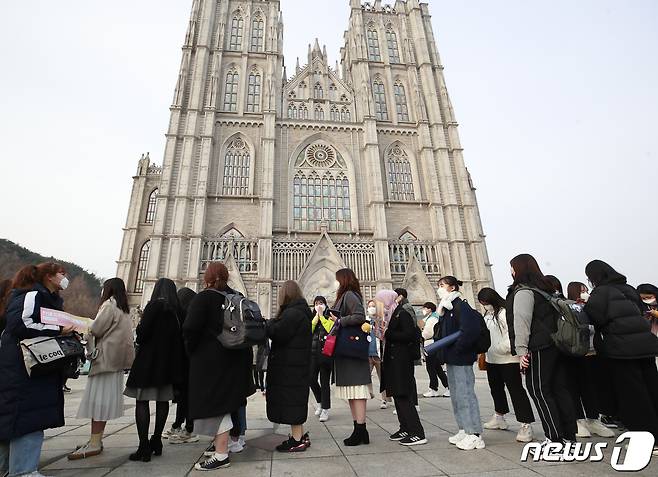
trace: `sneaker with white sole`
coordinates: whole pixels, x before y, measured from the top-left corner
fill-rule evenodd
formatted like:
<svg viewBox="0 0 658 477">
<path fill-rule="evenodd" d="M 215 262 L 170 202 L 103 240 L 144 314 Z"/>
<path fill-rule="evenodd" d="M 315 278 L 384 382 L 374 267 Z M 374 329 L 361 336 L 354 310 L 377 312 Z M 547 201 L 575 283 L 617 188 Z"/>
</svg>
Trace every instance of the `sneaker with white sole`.
<svg viewBox="0 0 658 477">
<path fill-rule="evenodd" d="M 215 453 L 210 458 L 203 462 L 197 463 L 194 465 L 195 470 L 202 471 L 210 471 L 230 467 L 230 461 L 228 456 L 222 459 L 222 455 Z"/>
<path fill-rule="evenodd" d="M 447 398 L 451 397 L 450 391 L 451 390 L 447 389 L 446 390 L 441 396 L 445 398 Z"/>
<path fill-rule="evenodd" d="M 459 432 L 448 439 L 451 444 L 455 445 L 460 441 L 467 436 L 467 435 L 464 430 L 459 430 Z"/>
<path fill-rule="evenodd" d="M 494 413 L 491 419 L 487 422 L 483 424 L 484 429 L 493 430 L 504 430 L 508 429 L 508 424 L 506 421 L 504 416 Z"/>
<path fill-rule="evenodd" d="M 394 441 L 400 441 L 407 437 L 408 437 L 408 433 L 401 430 L 396 431 L 396 432 L 389 436 L 389 440 Z"/>
<path fill-rule="evenodd" d="M 329 410 L 327 409 L 322 409 L 320 414 L 319 417 L 319 422 L 325 422 L 329 420 Z"/>
<path fill-rule="evenodd" d="M 474 434 L 469 434 L 457 443 L 456 445 L 459 449 L 463 450 L 467 450 L 484 449 L 485 447 L 485 443 L 481 436 L 478 436 Z"/>
<path fill-rule="evenodd" d="M 441 395 L 438 390 L 429 389 L 429 390 L 424 393 L 423 394 L 422 396 L 426 398 L 429 398 L 440 397 Z"/>
<path fill-rule="evenodd" d="M 428 440 L 424 437 L 414 436 L 407 436 L 399 441 L 399 445 L 400 444 L 404 446 L 411 446 L 422 445 L 427 444 Z"/>
<path fill-rule="evenodd" d="M 587 428 L 589 429 L 590 433 L 602 437 L 606 438 L 610 438 L 615 437 L 615 433 L 611 430 L 602 424 L 600 420 L 596 419 L 587 419 Z"/>
<path fill-rule="evenodd" d="M 317 404 L 314 404 L 314 408 L 315 408 L 314 414 L 316 417 L 319 416 L 322 410 L 321 405 Z"/>
<path fill-rule="evenodd" d="M 386 400 L 382 400 L 380 405 L 380 409 L 387 409 L 388 407 L 388 402 Z"/>
<path fill-rule="evenodd" d="M 237 441 L 229 440 L 228 447 L 229 454 L 230 453 L 239 453 L 243 451 L 245 446 L 241 444 L 239 440 Z"/>
<path fill-rule="evenodd" d="M 531 424 L 523 423 L 516 436 L 516 441 L 519 442 L 528 443 L 532 441 L 533 437 L 533 432 Z"/>
<path fill-rule="evenodd" d="M 654 456 L 658 456 L 658 446 L 654 447 L 653 450 L 652 455 Z"/>
<path fill-rule="evenodd" d="M 172 426 L 171 428 L 166 431 L 162 434 L 162 439 L 169 439 L 170 437 L 179 435 L 182 431 L 182 428 L 177 428 Z"/>
<path fill-rule="evenodd" d="M 585 419 L 578 419 L 577 422 L 577 430 L 576 437 L 581 438 L 590 438 L 591 436 L 590 430 L 588 429 L 587 422 Z"/>
<path fill-rule="evenodd" d="M 189 432 L 184 429 L 182 432 L 176 435 L 172 435 L 170 438 L 170 443 L 174 445 L 181 444 L 195 443 L 199 441 L 199 436 L 195 434 Z"/>
</svg>

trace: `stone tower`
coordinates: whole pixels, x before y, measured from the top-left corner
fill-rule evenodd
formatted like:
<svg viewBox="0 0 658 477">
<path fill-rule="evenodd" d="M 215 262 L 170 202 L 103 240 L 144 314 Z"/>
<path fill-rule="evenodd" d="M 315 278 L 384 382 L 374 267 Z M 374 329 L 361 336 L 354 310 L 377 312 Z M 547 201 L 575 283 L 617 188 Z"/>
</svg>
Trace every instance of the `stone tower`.
<svg viewBox="0 0 658 477">
<path fill-rule="evenodd" d="M 275 311 L 279 284 L 288 279 L 298 280 L 309 301 L 317 294 L 333 297 L 334 271 L 347 265 L 360 277 L 365 299 L 372 298 L 379 288 L 405 286 L 414 304 L 436 300 L 435 290 L 439 276 L 453 273 L 465 282 L 464 293 L 472 304 L 477 290 L 492 283 L 492 277 L 473 185 L 464 163 L 454 114 L 447 91 L 426 3 L 397 0 L 393 6 L 350 0 L 351 13 L 339 64 L 332 68 L 326 51 L 316 39 L 309 47 L 305 65 L 298 61 L 290 78 L 283 59 L 283 18 L 278 0 L 194 0 L 171 112 L 162 169 L 151 165 L 148 155 L 138 163 L 117 274 L 126 281 L 133 306 L 147 301 L 157 277 L 169 277 L 181 286 L 199 289 L 206 264 L 216 259 L 225 262 L 231 273 L 231 285 L 258 301 L 263 310 Z"/>
</svg>

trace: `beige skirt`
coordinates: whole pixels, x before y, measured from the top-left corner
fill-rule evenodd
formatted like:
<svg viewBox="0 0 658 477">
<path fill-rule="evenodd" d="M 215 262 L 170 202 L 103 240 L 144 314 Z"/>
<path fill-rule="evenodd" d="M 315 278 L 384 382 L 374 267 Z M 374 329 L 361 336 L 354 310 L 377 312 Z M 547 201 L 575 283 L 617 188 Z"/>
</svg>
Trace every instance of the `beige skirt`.
<svg viewBox="0 0 658 477">
<path fill-rule="evenodd" d="M 355 385 L 353 386 L 336 386 L 336 390 L 335 395 L 337 399 L 351 400 L 352 399 L 371 399 L 371 393 L 367 385 Z"/>
</svg>

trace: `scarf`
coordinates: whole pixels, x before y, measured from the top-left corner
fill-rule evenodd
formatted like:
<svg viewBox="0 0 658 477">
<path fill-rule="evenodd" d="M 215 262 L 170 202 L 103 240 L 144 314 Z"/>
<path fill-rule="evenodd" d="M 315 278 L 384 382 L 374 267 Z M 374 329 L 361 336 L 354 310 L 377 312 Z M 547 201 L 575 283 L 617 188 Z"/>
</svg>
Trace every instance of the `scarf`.
<svg viewBox="0 0 658 477">
<path fill-rule="evenodd" d="M 443 316 L 446 309 L 447 310 L 453 310 L 453 301 L 457 298 L 461 298 L 462 294 L 458 291 L 453 291 L 444 299 L 440 302 L 438 307 L 437 312 L 439 316 Z"/>
</svg>

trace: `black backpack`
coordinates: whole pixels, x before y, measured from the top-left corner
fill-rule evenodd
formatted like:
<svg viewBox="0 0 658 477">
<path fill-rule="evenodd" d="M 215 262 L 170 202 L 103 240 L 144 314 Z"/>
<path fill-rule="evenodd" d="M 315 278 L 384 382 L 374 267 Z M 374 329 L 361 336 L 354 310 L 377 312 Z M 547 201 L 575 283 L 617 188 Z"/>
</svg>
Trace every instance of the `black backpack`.
<svg viewBox="0 0 658 477">
<path fill-rule="evenodd" d="M 476 354 L 486 353 L 491 345 L 491 339 L 490 332 L 488 328 L 484 319 L 483 315 L 475 309 L 471 308 L 474 313 L 479 321 L 480 333 L 474 345 Z M 459 307 L 455 306 L 454 309 L 454 314 L 458 322 L 460 321 L 459 311 Z M 462 300 L 465 303 L 470 307 L 466 301 Z"/>
</svg>

